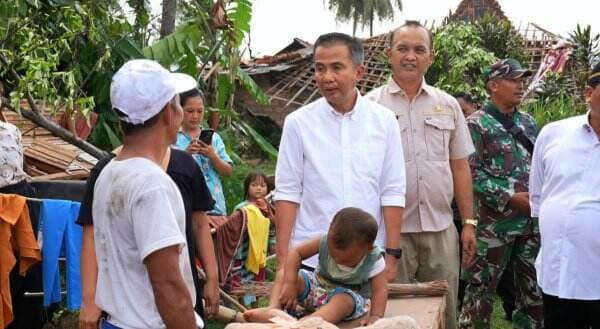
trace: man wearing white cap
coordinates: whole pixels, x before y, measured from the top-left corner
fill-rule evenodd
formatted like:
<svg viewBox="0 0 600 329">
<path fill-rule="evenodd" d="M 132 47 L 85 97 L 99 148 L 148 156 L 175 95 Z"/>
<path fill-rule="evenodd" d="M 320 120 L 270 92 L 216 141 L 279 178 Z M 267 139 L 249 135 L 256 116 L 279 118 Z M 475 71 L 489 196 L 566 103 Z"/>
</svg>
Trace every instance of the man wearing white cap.
<svg viewBox="0 0 600 329">
<path fill-rule="evenodd" d="M 95 185 L 93 206 L 94 230 L 94 240 L 98 265 L 96 304 L 108 314 L 107 321 L 102 324 L 102 329 L 125 328 L 196 328 L 192 300 L 196 300 L 185 237 L 185 219 L 183 202 L 177 187 L 160 166 L 168 146 L 174 143 L 183 114 L 176 95 L 182 91 L 174 76 L 156 62 L 148 60 L 132 60 L 123 65 L 113 77 L 110 90 L 111 103 L 120 118 L 124 136 L 123 148 L 117 157 L 102 170 Z"/>
</svg>

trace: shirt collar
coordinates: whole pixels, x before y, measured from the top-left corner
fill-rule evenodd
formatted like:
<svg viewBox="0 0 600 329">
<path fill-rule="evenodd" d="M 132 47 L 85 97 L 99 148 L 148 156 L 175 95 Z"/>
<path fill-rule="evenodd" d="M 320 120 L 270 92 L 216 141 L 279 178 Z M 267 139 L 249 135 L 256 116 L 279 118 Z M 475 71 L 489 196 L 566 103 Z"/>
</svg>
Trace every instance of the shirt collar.
<svg viewBox="0 0 600 329">
<path fill-rule="evenodd" d="M 587 132 L 597 136 L 600 141 L 600 136 L 597 135 L 595 131 L 591 125 L 590 120 L 590 116 L 591 114 L 589 109 L 585 116 L 582 116 L 581 125 Z"/>
<path fill-rule="evenodd" d="M 391 75 L 388 81 L 388 88 L 390 93 L 392 94 L 399 93 L 404 97 L 406 97 L 406 94 L 402 88 L 398 85 Z M 429 86 L 423 77 L 421 84 L 417 93 L 416 98 L 420 96 L 422 92 L 424 92 L 429 95 L 433 87 Z"/>
<path fill-rule="evenodd" d="M 486 100 L 484 103 L 484 108 L 487 107 L 488 107 L 494 111 L 496 111 L 498 112 L 502 115 L 506 117 L 511 119 L 519 115 L 519 112 L 517 107 L 514 108 L 513 112 L 509 113 L 502 112 L 491 100 Z"/>
<path fill-rule="evenodd" d="M 330 105 L 324 97 L 325 104 L 326 103 L 330 113 L 335 117 L 339 117 L 340 118 L 344 117 L 348 117 L 349 119 L 354 120 L 356 116 L 356 114 L 361 112 L 360 108 L 362 107 L 363 100 L 360 91 L 356 88 L 357 97 L 356 101 L 352 110 L 352 111 L 343 114 L 337 111 Z"/>
</svg>

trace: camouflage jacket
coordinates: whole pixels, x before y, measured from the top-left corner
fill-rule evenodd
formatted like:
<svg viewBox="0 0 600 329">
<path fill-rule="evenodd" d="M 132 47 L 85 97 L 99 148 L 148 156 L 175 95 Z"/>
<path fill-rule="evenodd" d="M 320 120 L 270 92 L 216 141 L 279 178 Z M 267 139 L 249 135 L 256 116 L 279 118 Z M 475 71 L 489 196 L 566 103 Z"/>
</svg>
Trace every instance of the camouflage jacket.
<svg viewBox="0 0 600 329">
<path fill-rule="evenodd" d="M 508 201 L 515 192 L 527 192 L 531 159 L 531 154 L 491 115 L 484 110 L 487 105 L 494 110 L 499 111 L 490 101 L 484 103 L 484 107 L 468 117 L 467 122 L 476 151 L 469 158 L 473 179 L 473 185 L 475 201 L 475 209 L 478 214 L 481 225 L 499 234 L 525 234 L 530 233 L 533 227 L 531 218 L 521 215 L 509 206 Z M 522 129 L 527 137 L 534 143 L 537 135 L 537 128 L 533 118 L 529 115 L 522 112 L 515 112 L 512 116 L 514 123 Z"/>
</svg>

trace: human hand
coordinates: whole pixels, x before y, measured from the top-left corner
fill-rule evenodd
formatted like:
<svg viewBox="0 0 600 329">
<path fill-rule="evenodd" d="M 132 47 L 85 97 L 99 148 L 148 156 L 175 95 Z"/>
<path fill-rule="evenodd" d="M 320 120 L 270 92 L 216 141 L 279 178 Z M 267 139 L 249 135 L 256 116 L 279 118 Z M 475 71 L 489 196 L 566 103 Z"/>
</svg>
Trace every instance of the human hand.
<svg viewBox="0 0 600 329">
<path fill-rule="evenodd" d="M 398 260 L 397 258 L 391 255 L 385 254 L 385 273 L 387 281 L 388 282 L 393 282 L 396 280 L 398 268 L 397 266 Z"/>
<path fill-rule="evenodd" d="M 527 216 L 530 216 L 531 211 L 529 201 L 529 193 L 527 192 L 518 192 L 514 194 L 513 195 L 509 201 L 509 206 L 516 210 L 520 213 Z"/>
<path fill-rule="evenodd" d="M 101 314 L 101 309 L 92 301 L 89 303 L 82 303 L 79 315 L 79 329 L 99 329 L 99 321 Z"/>
<path fill-rule="evenodd" d="M 363 318 L 360 322 L 360 326 L 368 326 L 373 324 L 377 321 L 382 318 L 381 316 L 377 315 L 368 315 L 367 317 Z"/>
<path fill-rule="evenodd" d="M 462 266 L 465 267 L 472 265 L 475 259 L 476 247 L 476 232 L 475 234 L 476 229 L 474 225 L 464 224 L 461 234 L 462 249 Z"/>
<path fill-rule="evenodd" d="M 291 282 L 285 282 L 282 287 L 279 298 L 280 306 L 281 304 L 282 309 L 287 310 L 294 310 L 296 306 L 297 301 L 297 297 L 296 284 Z"/>
<path fill-rule="evenodd" d="M 216 280 L 207 280 L 204 285 L 203 292 L 203 296 L 205 300 L 205 304 L 204 309 L 208 316 L 212 316 L 218 313 L 220 299 L 218 283 Z"/>
<path fill-rule="evenodd" d="M 191 142 L 186 149 L 186 152 L 191 155 L 196 154 L 198 154 L 201 148 L 201 145 L 195 140 Z"/>
<path fill-rule="evenodd" d="M 212 160 L 216 156 L 216 152 L 211 144 L 207 144 L 202 141 L 199 140 L 197 143 L 198 147 L 197 152 L 198 153 Z"/>
</svg>

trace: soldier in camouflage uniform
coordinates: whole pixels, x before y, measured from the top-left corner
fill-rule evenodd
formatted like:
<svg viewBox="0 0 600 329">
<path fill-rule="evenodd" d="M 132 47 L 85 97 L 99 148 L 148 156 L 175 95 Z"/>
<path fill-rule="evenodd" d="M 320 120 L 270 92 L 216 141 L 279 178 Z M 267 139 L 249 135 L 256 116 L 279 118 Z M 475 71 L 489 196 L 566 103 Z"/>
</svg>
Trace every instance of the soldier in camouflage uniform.
<svg viewBox="0 0 600 329">
<path fill-rule="evenodd" d="M 513 126 L 510 133 L 496 117 L 502 116 L 519 128 L 531 143 L 535 142 L 537 131 L 536 125 L 532 117 L 516 110 L 523 95 L 523 78 L 532 73 L 523 69 L 516 60 L 506 59 L 495 64 L 486 71 L 487 83 L 490 100 L 484 103 L 483 108 L 469 117 L 467 121 L 476 151 L 470 158 L 476 209 L 479 216 L 477 231 L 477 253 L 475 263 L 462 271 L 461 278 L 468 282 L 462 310 L 459 319 L 459 328 L 489 328 L 496 288 L 505 268 L 512 260 L 516 299 L 516 309 L 513 314 L 513 328 L 543 328 L 542 301 L 541 296 L 537 290 L 534 262 L 540 246 L 539 230 L 537 221 L 531 218 L 528 199 L 528 182 L 531 159 L 531 154 L 522 138 L 513 137 L 517 131 Z"/>
</svg>

